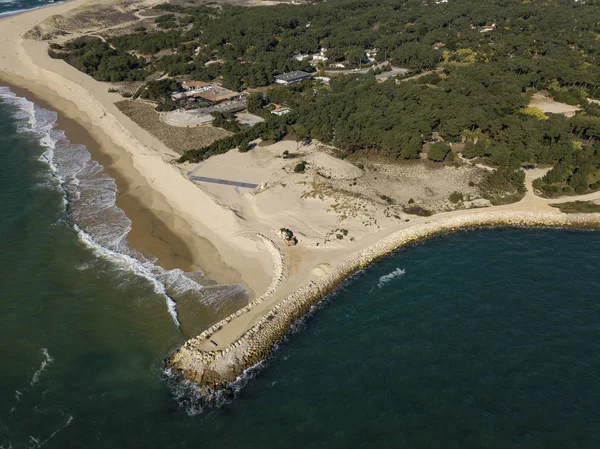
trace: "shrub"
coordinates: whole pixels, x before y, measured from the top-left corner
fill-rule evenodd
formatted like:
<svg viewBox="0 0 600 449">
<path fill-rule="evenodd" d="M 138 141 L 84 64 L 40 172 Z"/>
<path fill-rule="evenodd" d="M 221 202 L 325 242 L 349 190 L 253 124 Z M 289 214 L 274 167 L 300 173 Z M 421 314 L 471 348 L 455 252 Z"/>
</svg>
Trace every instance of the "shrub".
<svg viewBox="0 0 600 449">
<path fill-rule="evenodd" d="M 238 145 L 238 151 L 241 152 L 246 152 L 250 150 L 250 142 L 247 140 L 242 140 Z"/>
<path fill-rule="evenodd" d="M 443 142 L 437 142 L 432 145 L 428 153 L 428 159 L 435 162 L 440 162 L 444 161 L 447 157 L 450 152 L 451 154 L 451 148 L 447 143 Z"/>
<path fill-rule="evenodd" d="M 294 171 L 296 173 L 304 173 L 305 170 L 307 165 L 305 161 L 302 161 L 295 166 Z"/>
<path fill-rule="evenodd" d="M 525 184 L 525 173 L 521 170 L 514 170 L 502 167 L 487 173 L 479 185 L 484 197 L 491 201 L 494 204 L 505 204 L 516 201 L 522 198 L 526 191 Z"/>
<path fill-rule="evenodd" d="M 140 95 L 141 98 L 156 101 L 169 99 L 172 92 L 177 92 L 181 90 L 180 86 L 178 84 L 175 80 L 167 79 L 162 80 L 148 82 L 144 89 L 142 91 Z"/>
<path fill-rule="evenodd" d="M 483 156 L 485 154 L 486 146 L 482 139 L 475 144 L 472 140 L 468 140 L 465 144 L 462 153 L 463 157 L 470 159 L 472 158 L 479 157 Z"/>
<path fill-rule="evenodd" d="M 176 105 L 174 101 L 169 98 L 159 103 L 156 108 L 156 111 L 163 112 L 167 112 L 176 109 Z"/>
<path fill-rule="evenodd" d="M 460 202 L 463 201 L 464 198 L 462 193 L 457 191 L 455 191 L 451 193 L 449 197 L 450 202 L 455 203 L 455 204 Z"/>
<path fill-rule="evenodd" d="M 551 93 L 553 99 L 558 102 L 565 103 L 569 105 L 575 106 L 579 105 L 579 102 L 577 98 L 570 93 L 569 92 L 555 91 Z"/>
<path fill-rule="evenodd" d="M 426 209 L 420 206 L 412 205 L 414 206 L 408 206 L 403 208 L 404 213 L 420 216 L 427 217 L 433 215 L 434 213 L 433 211 Z"/>
<path fill-rule="evenodd" d="M 393 199 L 386 195 L 379 195 L 380 199 L 381 199 L 387 203 L 387 204 L 391 205 L 395 203 L 395 201 Z"/>
<path fill-rule="evenodd" d="M 526 107 L 520 109 L 519 112 L 524 115 L 530 116 L 535 118 L 538 120 L 547 120 L 550 118 L 538 107 Z"/>
</svg>

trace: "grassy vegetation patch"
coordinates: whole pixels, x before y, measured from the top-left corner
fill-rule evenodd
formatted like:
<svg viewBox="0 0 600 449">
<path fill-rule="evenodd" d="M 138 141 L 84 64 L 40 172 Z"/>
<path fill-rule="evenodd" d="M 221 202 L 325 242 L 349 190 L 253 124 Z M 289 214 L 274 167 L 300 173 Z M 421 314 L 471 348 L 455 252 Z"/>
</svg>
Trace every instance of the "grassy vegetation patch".
<svg viewBox="0 0 600 449">
<path fill-rule="evenodd" d="M 414 215 L 426 217 L 431 216 L 435 213 L 434 212 L 430 210 L 424 208 L 420 206 L 415 205 L 411 205 L 403 208 L 404 213 Z"/>
<path fill-rule="evenodd" d="M 575 201 L 573 202 L 567 202 L 563 203 L 551 204 L 552 207 L 558 208 L 561 212 L 569 214 L 572 213 L 600 213 L 600 205 L 593 203 L 589 201 Z"/>
</svg>

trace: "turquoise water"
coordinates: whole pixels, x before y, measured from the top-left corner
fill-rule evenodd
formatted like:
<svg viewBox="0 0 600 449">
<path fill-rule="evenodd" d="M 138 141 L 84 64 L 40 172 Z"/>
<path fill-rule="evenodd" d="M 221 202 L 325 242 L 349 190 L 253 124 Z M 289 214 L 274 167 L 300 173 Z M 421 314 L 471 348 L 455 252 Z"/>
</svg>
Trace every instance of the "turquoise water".
<svg viewBox="0 0 600 449">
<path fill-rule="evenodd" d="M 360 274 L 293 334 L 238 392 L 235 399 L 217 408 L 202 407 L 194 398 L 194 390 L 165 376 L 161 360 L 185 340 L 176 302 L 199 297 L 198 306 L 207 323 L 215 320 L 227 299 L 226 295 L 202 297 L 202 288 L 141 259 L 126 246 L 127 219 L 115 207 L 110 195 L 115 185 L 80 147 L 69 145 L 54 124 L 55 116 L 0 89 L 0 255 L 0 448 L 280 448 L 600 448 L 600 288 L 600 233 L 559 230 L 493 230 L 458 233 L 404 249 Z"/>
</svg>

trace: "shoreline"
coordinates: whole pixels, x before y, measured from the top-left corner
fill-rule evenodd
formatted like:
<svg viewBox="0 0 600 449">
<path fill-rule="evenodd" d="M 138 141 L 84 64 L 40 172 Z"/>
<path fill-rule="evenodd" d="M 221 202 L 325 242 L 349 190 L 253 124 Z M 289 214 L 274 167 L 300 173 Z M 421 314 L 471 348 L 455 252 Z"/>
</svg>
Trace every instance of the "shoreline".
<svg viewBox="0 0 600 449">
<path fill-rule="evenodd" d="M 283 299 L 237 339 L 223 349 L 206 350 L 206 342 L 212 342 L 213 336 L 227 326 L 232 320 L 249 311 L 243 309 L 215 324 L 196 337 L 189 340 L 165 361 L 167 369 L 179 376 L 200 386 L 203 398 L 209 402 L 214 400 L 221 390 L 227 390 L 258 364 L 268 358 L 277 344 L 288 335 L 293 324 L 307 316 L 313 308 L 323 301 L 361 270 L 392 254 L 401 248 L 444 235 L 467 230 L 498 228 L 558 228 L 600 231 L 600 214 L 563 214 L 559 212 L 487 212 L 481 213 L 466 213 L 452 217 L 444 217 L 436 221 L 398 231 L 363 250 L 353 254 L 334 271 L 317 282 L 311 281 Z M 252 309 L 252 303 L 245 309 Z"/>
<path fill-rule="evenodd" d="M 0 20 L 0 79 L 25 89 L 63 116 L 63 121 L 76 135 L 80 126 L 89 134 L 91 148 L 112 177 L 120 178 L 127 195 L 121 201 L 132 198 L 131 213 L 140 215 L 135 233 L 141 240 L 153 238 L 152 216 L 164 223 L 173 239 L 189 248 L 190 258 L 210 278 L 222 284 L 240 283 L 250 292 L 250 303 L 185 343 L 170 356 L 166 363 L 176 373 L 203 386 L 208 391 L 225 388 L 246 370 L 267 357 L 273 346 L 288 332 L 291 325 L 357 271 L 406 245 L 458 229 L 497 226 L 526 227 L 575 227 L 600 229 L 600 214 L 566 215 L 548 206 L 565 199 L 549 200 L 537 197 L 530 186 L 534 173 L 526 172 L 528 192 L 518 203 L 481 209 L 462 209 L 426 217 L 397 217 L 380 226 L 365 225 L 359 217 L 350 217 L 342 224 L 352 239 L 343 236 L 327 240 L 341 225 L 336 214 L 327 212 L 335 207 L 334 200 L 304 196 L 305 179 L 294 174 L 281 154 L 298 150 L 295 142 L 283 142 L 243 154 L 235 151 L 214 157 L 202 164 L 175 166 L 170 162 L 178 155 L 120 111 L 114 104 L 122 97 L 108 91 L 109 83 L 98 82 L 60 60 L 48 57 L 47 42 L 24 39 L 23 34 L 53 13 L 64 14 L 77 7 L 90 4 L 90 0 L 72 0 L 66 4 L 25 13 Z M 359 168 L 319 151 L 303 149 L 312 162 L 326 168 L 346 182 L 359 175 Z M 267 184 L 264 189 L 242 192 L 213 185 L 197 185 L 188 178 L 188 170 L 197 175 Z M 277 230 L 290 226 L 299 237 L 299 246 L 289 247 L 275 237 Z M 188 252 L 182 247 L 172 260 L 185 263 Z M 600 199 L 599 192 L 571 200 Z M 274 173 L 283 173 L 288 177 L 279 178 Z M 174 255 L 165 249 L 167 258 Z"/>
<path fill-rule="evenodd" d="M 116 206 L 120 208 L 131 221 L 131 230 L 127 236 L 129 244 L 145 256 L 156 258 L 159 265 L 168 270 L 178 268 L 187 272 L 193 272 L 200 268 L 195 264 L 191 248 L 179 236 L 174 233 L 169 225 L 164 222 L 150 209 L 144 207 L 139 200 L 130 191 L 136 184 L 134 179 L 127 179 L 122 172 L 113 166 L 114 161 L 110 154 L 104 151 L 101 143 L 96 140 L 82 124 L 64 114 L 48 102 L 27 89 L 3 82 L 15 94 L 26 99 L 43 108 L 57 113 L 56 127 L 62 130 L 71 143 L 84 145 L 94 160 L 102 165 L 103 169 L 116 183 L 119 193 L 116 199 Z M 132 164 L 129 159 L 125 163 Z"/>
<path fill-rule="evenodd" d="M 84 143 L 94 160 L 102 164 L 107 173 L 116 181 L 119 191 L 117 207 L 122 208 L 132 223 L 132 229 L 128 235 L 129 245 L 146 255 L 156 257 L 159 265 L 166 269 L 180 268 L 185 271 L 201 271 L 205 277 L 222 285 L 243 285 L 251 299 L 270 282 L 271 261 L 256 239 L 238 233 L 234 242 L 221 234 L 220 223 L 236 230 L 234 214 L 213 203 L 209 196 L 187 179 L 183 170 L 169 163 L 177 155 L 119 111 L 114 104 L 120 95 L 108 92 L 108 84 L 98 82 L 61 61 L 51 59 L 47 53 L 47 42 L 24 39 L 22 35 L 50 15 L 67 13 L 73 9 L 90 3 L 86 0 L 73 0 L 0 19 L 1 26 L 0 35 L 0 83 L 9 86 L 12 91 L 58 113 L 58 124 L 72 143 Z M 243 271 L 246 265 L 252 266 L 253 270 Z"/>
</svg>

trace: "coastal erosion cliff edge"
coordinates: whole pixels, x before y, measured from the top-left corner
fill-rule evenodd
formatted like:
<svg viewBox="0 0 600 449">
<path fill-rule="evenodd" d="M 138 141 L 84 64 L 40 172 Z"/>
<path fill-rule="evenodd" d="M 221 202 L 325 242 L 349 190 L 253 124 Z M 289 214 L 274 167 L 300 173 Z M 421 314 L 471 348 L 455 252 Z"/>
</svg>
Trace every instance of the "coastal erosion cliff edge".
<svg viewBox="0 0 600 449">
<path fill-rule="evenodd" d="M 189 340 L 166 361 L 167 366 L 172 372 L 198 384 L 208 397 L 213 392 L 226 388 L 246 370 L 268 357 L 274 345 L 288 333 L 292 324 L 306 314 L 315 305 L 339 286 L 345 279 L 378 259 L 406 245 L 442 234 L 463 229 L 498 226 L 519 227 L 565 227 L 581 229 L 600 229 L 600 214 L 574 214 L 568 215 L 556 212 L 485 212 L 437 219 L 394 233 L 368 248 L 353 254 L 328 275 L 317 281 L 312 281 L 280 301 L 243 333 L 236 341 L 221 349 L 206 350 L 206 341 L 210 342 L 213 334 L 233 324 L 232 320 L 246 313 L 273 293 L 284 275 L 284 262 L 276 262 L 278 251 L 272 242 L 259 235 L 274 258 L 275 272 L 274 280 L 266 293 L 243 309 L 219 322 L 196 337 Z"/>
</svg>

